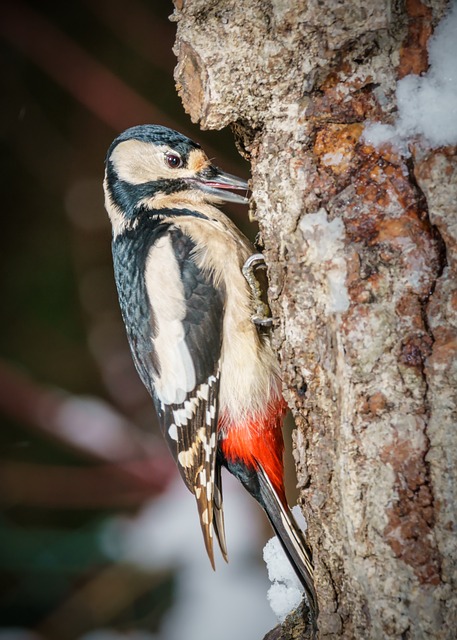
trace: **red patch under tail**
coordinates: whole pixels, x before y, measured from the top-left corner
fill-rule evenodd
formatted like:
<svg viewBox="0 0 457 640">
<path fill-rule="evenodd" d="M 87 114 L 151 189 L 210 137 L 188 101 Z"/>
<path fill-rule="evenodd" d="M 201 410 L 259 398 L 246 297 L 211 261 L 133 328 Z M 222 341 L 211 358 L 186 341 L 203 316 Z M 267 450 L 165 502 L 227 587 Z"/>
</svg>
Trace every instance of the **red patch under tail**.
<svg viewBox="0 0 457 640">
<path fill-rule="evenodd" d="M 282 429 L 283 418 L 288 407 L 281 396 L 276 402 L 269 405 L 265 414 L 257 414 L 247 417 L 240 423 L 234 423 L 225 413 L 219 418 L 219 428 L 223 430 L 225 436 L 221 444 L 223 452 L 227 460 L 231 462 L 241 461 L 247 468 L 256 469 L 261 465 L 282 502 L 286 507 L 287 503 L 284 486 L 283 452 L 284 448 Z"/>
</svg>

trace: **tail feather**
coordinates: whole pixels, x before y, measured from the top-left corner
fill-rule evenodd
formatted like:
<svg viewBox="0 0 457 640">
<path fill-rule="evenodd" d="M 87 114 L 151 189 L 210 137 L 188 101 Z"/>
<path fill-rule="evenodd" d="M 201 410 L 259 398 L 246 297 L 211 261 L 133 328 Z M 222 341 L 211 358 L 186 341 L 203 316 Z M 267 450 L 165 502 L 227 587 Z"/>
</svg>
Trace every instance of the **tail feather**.
<svg viewBox="0 0 457 640">
<path fill-rule="evenodd" d="M 313 617 L 317 619 L 318 611 L 317 598 L 314 583 L 314 570 L 311 551 L 305 541 L 302 533 L 289 509 L 284 506 L 263 468 L 259 464 L 258 474 L 260 493 L 260 501 L 279 539 L 284 550 L 304 587 Z"/>
<path fill-rule="evenodd" d="M 215 570 L 215 565 L 213 545 L 214 517 L 214 504 L 212 495 L 208 496 L 207 488 L 205 483 L 195 483 L 194 490 L 199 514 L 199 518 L 204 540 L 206 550 L 213 570 Z M 212 481 L 208 486 L 212 492 L 213 486 Z M 197 478 L 201 475 L 201 471 L 197 476 Z"/>
<path fill-rule="evenodd" d="M 213 545 L 214 533 L 219 544 L 224 561 L 228 562 L 228 556 L 225 532 L 223 507 L 222 490 L 221 469 L 220 465 L 216 463 L 214 473 L 209 483 L 204 483 L 199 480 L 204 472 L 204 468 L 197 474 L 194 489 L 205 546 L 212 568 L 215 569 L 215 562 Z"/>
<path fill-rule="evenodd" d="M 221 468 L 220 464 L 216 463 L 214 493 L 213 508 L 214 522 L 214 528 L 216 536 L 218 540 L 222 555 L 225 561 L 228 562 L 228 556 L 224 522 L 223 502 L 222 489 Z"/>
</svg>

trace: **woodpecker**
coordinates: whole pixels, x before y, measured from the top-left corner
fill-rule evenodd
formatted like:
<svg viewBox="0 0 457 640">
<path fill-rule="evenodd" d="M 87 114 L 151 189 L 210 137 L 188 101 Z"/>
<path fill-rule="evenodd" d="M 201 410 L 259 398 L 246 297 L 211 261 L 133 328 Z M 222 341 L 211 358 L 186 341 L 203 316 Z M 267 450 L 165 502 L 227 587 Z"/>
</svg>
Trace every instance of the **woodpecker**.
<svg viewBox="0 0 457 640">
<path fill-rule="evenodd" d="M 283 447 L 282 424 L 286 406 L 282 396 L 279 364 L 270 342 L 268 309 L 261 297 L 260 276 L 263 258 L 218 206 L 223 202 L 247 203 L 249 199 L 230 190 L 247 191 L 248 183 L 215 167 L 198 144 L 178 132 L 155 124 L 131 127 L 116 138 L 107 152 L 104 186 L 105 204 L 113 230 L 112 248 L 115 277 L 120 306 L 135 366 L 155 405 L 160 426 L 186 486 L 195 496 L 206 549 L 214 569 L 213 541 L 216 537 L 224 560 L 228 560 L 223 513 L 221 470 L 225 466 L 263 507 L 305 589 L 314 620 L 318 611 L 311 553 L 288 507 L 283 480 Z"/>
</svg>

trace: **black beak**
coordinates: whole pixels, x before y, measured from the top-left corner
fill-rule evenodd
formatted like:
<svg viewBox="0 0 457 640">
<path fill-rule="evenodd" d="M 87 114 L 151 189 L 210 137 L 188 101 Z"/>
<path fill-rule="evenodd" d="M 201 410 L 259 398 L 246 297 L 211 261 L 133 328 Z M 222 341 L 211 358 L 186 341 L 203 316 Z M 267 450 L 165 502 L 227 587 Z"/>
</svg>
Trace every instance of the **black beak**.
<svg viewBox="0 0 457 640">
<path fill-rule="evenodd" d="M 242 204 L 247 204 L 250 200 L 245 196 L 230 192 L 230 189 L 248 191 L 248 183 L 244 180 L 230 174 L 223 172 L 215 167 L 211 167 L 211 171 L 202 172 L 198 177 L 194 179 L 199 189 L 212 196 L 217 198 L 222 201 L 231 202 Z"/>
</svg>

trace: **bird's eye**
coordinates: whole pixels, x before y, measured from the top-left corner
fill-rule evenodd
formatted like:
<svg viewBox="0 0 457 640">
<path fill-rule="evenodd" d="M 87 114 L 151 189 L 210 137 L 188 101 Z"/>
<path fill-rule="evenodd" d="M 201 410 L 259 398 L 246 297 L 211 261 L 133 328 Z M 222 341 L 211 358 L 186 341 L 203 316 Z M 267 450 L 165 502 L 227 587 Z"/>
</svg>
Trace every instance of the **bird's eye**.
<svg viewBox="0 0 457 640">
<path fill-rule="evenodd" d="M 178 154 L 172 153 L 167 153 L 166 156 L 166 161 L 169 167 L 173 169 L 181 167 L 183 163 L 181 158 Z"/>
</svg>

